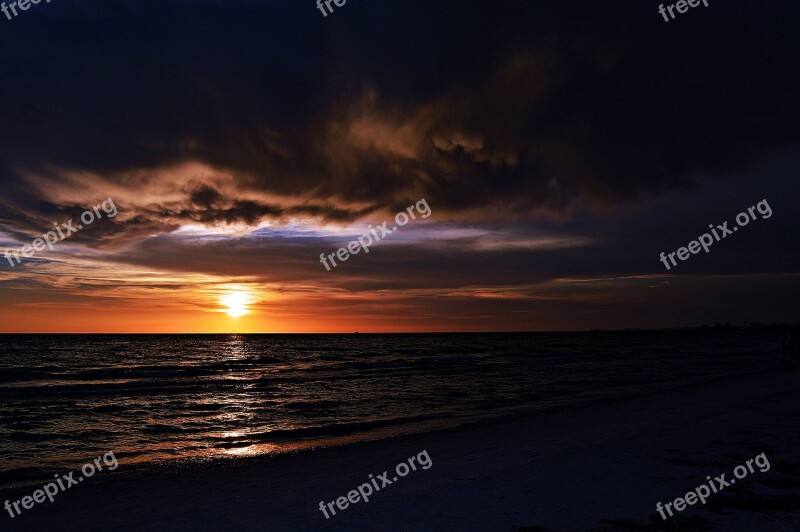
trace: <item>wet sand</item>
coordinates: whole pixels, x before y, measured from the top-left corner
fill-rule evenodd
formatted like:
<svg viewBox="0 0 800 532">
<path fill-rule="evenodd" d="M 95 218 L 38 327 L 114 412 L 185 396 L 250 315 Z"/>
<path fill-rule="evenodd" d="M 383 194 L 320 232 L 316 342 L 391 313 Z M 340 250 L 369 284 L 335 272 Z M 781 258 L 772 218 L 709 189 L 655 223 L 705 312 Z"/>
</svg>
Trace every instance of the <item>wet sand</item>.
<svg viewBox="0 0 800 532">
<path fill-rule="evenodd" d="M 114 475 L 97 476 L 59 495 L 54 503 L 38 504 L 12 520 L 6 511 L 0 518 L 1 530 L 593 530 L 800 530 L 800 371 L 768 373 L 609 404 L 544 412 L 465 427 L 262 459 L 127 472 L 123 460 Z M 664 522 L 656 511 L 656 502 L 668 503 L 723 472 L 730 478 L 735 467 L 764 452 L 771 466 L 768 472 L 756 471 L 709 498 L 705 506 L 695 504 Z M 320 501 L 332 502 L 388 470 L 392 482 L 397 464 L 426 450 L 433 466 L 415 471 L 372 494 L 369 503 L 357 502 L 327 519 L 319 509 Z M 1 492 L 2 500 L 30 495 L 35 487 Z"/>
</svg>

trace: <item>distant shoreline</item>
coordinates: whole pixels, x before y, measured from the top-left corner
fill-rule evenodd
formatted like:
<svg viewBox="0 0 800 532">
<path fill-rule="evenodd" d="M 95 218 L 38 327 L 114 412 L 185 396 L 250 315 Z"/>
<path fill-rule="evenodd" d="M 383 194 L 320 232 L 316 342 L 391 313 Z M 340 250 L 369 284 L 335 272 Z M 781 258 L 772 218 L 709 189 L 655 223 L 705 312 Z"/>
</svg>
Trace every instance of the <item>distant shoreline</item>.
<svg viewBox="0 0 800 532">
<path fill-rule="evenodd" d="M 85 335 L 89 336 L 112 335 L 185 335 L 189 336 L 218 335 L 236 335 L 251 336 L 264 335 L 287 336 L 313 335 L 318 336 L 327 335 L 331 336 L 376 335 L 446 335 L 469 334 L 571 334 L 594 333 L 645 332 L 724 330 L 784 330 L 789 327 L 800 326 L 800 323 L 790 323 L 743 325 L 708 325 L 654 328 L 595 329 L 577 330 L 508 331 L 414 331 L 392 332 L 260 332 L 235 333 L 231 332 L 170 332 L 166 333 L 156 332 L 0 332 L 0 336 L 23 335 Z"/>
</svg>

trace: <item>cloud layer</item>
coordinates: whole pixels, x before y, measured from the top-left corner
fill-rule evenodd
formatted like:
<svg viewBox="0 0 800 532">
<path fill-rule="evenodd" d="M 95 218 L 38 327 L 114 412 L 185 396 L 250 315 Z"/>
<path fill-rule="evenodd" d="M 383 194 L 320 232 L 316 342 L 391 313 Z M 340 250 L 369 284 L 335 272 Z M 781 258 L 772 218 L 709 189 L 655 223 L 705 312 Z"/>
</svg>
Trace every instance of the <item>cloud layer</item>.
<svg viewBox="0 0 800 532">
<path fill-rule="evenodd" d="M 796 273 L 798 253 L 787 246 L 788 228 L 797 224 L 798 108 L 797 2 L 728 2 L 693 11 L 666 24 L 653 6 L 627 0 L 611 6 L 588 1 L 426 2 L 351 2 L 324 19 L 311 1 L 89 1 L 38 6 L 4 25 L 0 38 L 4 103 L 0 108 L 0 245 L 19 246 L 110 196 L 120 208 L 119 217 L 81 233 L 60 248 L 61 254 L 0 275 L 0 293 L 49 286 L 41 269 L 63 269 L 74 294 L 86 269 L 106 275 L 115 268 L 131 273 L 198 276 L 206 283 L 252 282 L 265 289 L 359 295 L 373 302 L 399 296 L 419 313 L 424 306 L 451 328 L 450 313 L 476 305 L 470 316 L 522 316 L 515 327 L 533 329 L 548 301 L 557 302 L 557 311 L 594 298 L 585 281 L 599 278 L 597 288 L 622 322 L 642 312 L 621 294 L 635 293 L 637 302 L 659 282 L 641 281 L 660 272 L 657 254 L 687 244 L 710 223 L 719 223 L 768 196 L 776 217 L 711 254 L 683 264 L 677 275 L 791 276 Z M 373 254 L 353 260 L 331 276 L 317 262 L 318 253 L 334 251 L 372 223 L 379 223 L 424 197 L 434 212 L 429 221 L 407 228 Z M 669 312 L 654 311 L 646 323 L 668 320 Z M 630 286 L 605 281 L 625 278 Z M 176 295 L 186 287 L 176 278 Z"/>
</svg>

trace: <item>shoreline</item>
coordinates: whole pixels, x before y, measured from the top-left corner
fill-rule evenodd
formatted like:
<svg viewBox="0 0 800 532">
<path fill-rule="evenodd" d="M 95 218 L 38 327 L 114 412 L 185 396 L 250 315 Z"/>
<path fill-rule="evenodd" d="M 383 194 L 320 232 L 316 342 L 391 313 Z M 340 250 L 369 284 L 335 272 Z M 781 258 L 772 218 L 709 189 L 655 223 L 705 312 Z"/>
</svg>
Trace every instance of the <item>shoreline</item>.
<svg viewBox="0 0 800 532">
<path fill-rule="evenodd" d="M 222 468 L 259 466 L 283 457 L 301 456 L 308 453 L 317 453 L 325 449 L 347 447 L 393 440 L 460 431 L 480 427 L 487 428 L 495 424 L 522 423 L 534 422 L 538 418 L 556 411 L 574 413 L 589 408 L 600 406 L 596 398 L 590 397 L 577 400 L 571 397 L 565 404 L 546 404 L 530 407 L 524 410 L 511 410 L 501 413 L 467 417 L 454 423 L 436 418 L 421 424 L 391 425 L 363 432 L 310 440 L 298 440 L 255 444 L 250 447 L 275 448 L 267 451 L 214 456 L 202 459 L 194 458 L 177 458 L 154 461 L 138 460 L 124 464 L 124 457 L 121 463 L 128 466 L 112 474 L 116 479 L 130 474 L 136 476 L 156 472 L 167 474 L 171 471 L 195 471 Z M 691 390 L 710 385 L 730 382 L 745 378 L 768 374 L 781 371 L 777 369 L 760 369 L 752 372 L 725 375 L 691 383 L 659 383 L 658 388 L 647 389 L 648 385 L 634 385 L 616 395 L 604 397 L 603 405 L 611 405 L 646 399 L 684 390 Z M 0 483 L 0 497 L 7 493 L 29 488 L 36 489 L 49 480 L 50 476 L 37 480 L 10 481 L 7 486 Z M 642 386 L 645 390 L 634 390 Z M 250 449 L 246 447 L 231 450 Z M 61 473 L 70 473 L 67 469 Z"/>
<path fill-rule="evenodd" d="M 98 478 L 59 495 L 54 503 L 38 504 L 13 520 L 4 512 L 4 525 L 14 530 L 33 530 L 58 521 L 67 530 L 141 530 L 158 526 L 187 530 L 210 530 L 222 527 L 246 530 L 313 530 L 328 526 L 361 529 L 407 529 L 416 523 L 418 529 L 512 530 L 525 527 L 561 530 L 629 526 L 658 526 L 655 503 L 671 501 L 701 484 L 706 475 L 718 475 L 764 451 L 773 466 L 768 473 L 756 473 L 729 492 L 712 497 L 704 507 L 690 507 L 663 525 L 693 524 L 700 527 L 723 522 L 740 527 L 763 526 L 766 519 L 776 526 L 800 525 L 800 500 L 792 486 L 800 486 L 800 435 L 796 429 L 800 414 L 800 373 L 775 371 L 669 391 L 647 397 L 515 416 L 470 425 L 276 456 L 130 471 Z M 416 471 L 376 495 L 367 503 L 355 504 L 326 520 L 318 506 L 321 501 L 331 501 L 423 450 L 429 452 L 432 468 Z M 32 493 L 32 489 L 17 488 L 0 492 L 4 499 Z M 768 506 L 765 511 L 752 511 L 754 499 Z M 729 516 L 714 510 L 721 503 Z M 706 432 L 713 417 L 715 433 Z M 775 493 L 771 500 L 761 493 Z"/>
</svg>

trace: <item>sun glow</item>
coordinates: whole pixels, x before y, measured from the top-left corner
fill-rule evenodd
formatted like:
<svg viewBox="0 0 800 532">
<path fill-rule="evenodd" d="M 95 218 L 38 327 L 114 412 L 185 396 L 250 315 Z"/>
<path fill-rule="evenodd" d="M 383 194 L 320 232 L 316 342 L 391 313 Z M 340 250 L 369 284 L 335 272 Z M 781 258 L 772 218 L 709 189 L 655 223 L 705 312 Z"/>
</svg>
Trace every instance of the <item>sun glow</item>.
<svg viewBox="0 0 800 532">
<path fill-rule="evenodd" d="M 251 312 L 248 306 L 252 302 L 252 298 L 250 294 L 246 292 L 238 292 L 231 292 L 221 297 L 219 302 L 227 309 L 224 311 L 234 318 L 238 318 Z"/>
</svg>

